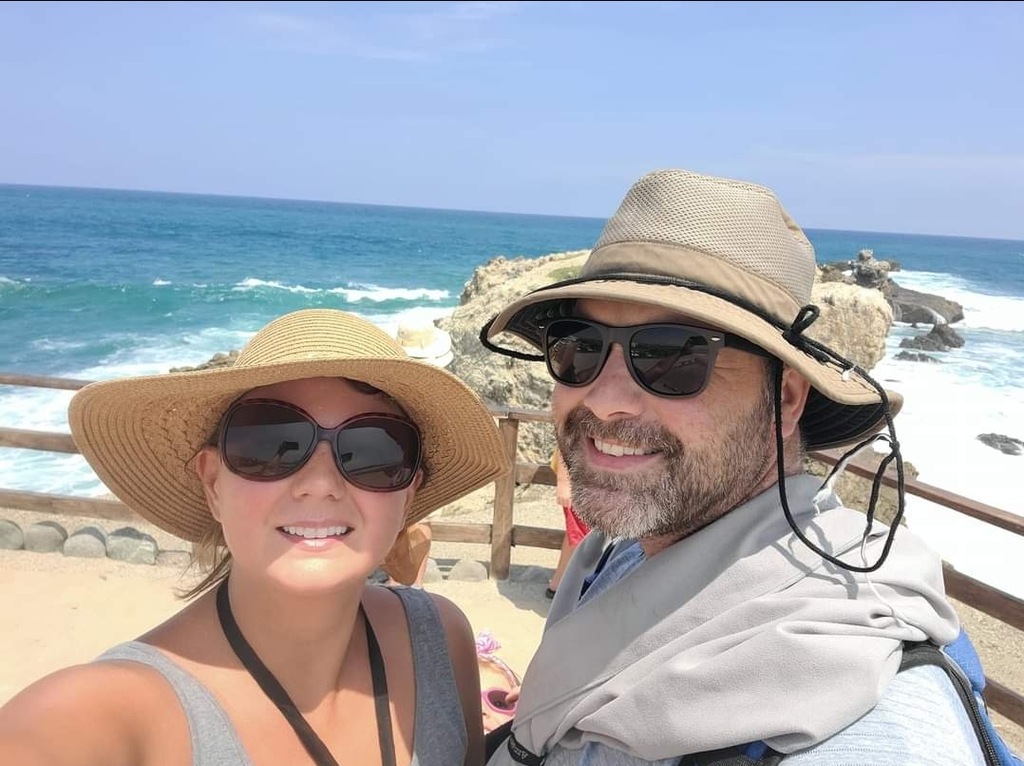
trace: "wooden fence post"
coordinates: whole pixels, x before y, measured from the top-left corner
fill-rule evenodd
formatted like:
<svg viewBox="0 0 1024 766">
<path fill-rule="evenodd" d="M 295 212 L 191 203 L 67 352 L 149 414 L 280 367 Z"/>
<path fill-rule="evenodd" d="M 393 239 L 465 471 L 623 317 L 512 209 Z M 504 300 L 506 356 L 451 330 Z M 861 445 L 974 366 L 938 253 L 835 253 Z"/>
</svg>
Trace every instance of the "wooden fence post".
<svg viewBox="0 0 1024 766">
<path fill-rule="evenodd" d="M 493 519 L 491 534 L 491 576 L 496 579 L 503 580 L 508 578 L 510 570 L 512 537 L 514 496 L 516 473 L 514 468 L 495 481 L 495 493 Z M 499 419 L 498 425 L 500 437 L 514 465 L 517 453 L 518 419 L 507 415 Z"/>
</svg>

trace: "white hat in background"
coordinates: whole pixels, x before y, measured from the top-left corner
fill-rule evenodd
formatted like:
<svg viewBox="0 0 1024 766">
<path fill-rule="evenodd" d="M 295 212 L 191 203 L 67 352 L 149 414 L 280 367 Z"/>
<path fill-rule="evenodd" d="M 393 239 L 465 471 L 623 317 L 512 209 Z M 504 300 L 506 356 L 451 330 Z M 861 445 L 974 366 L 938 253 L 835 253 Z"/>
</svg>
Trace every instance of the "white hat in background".
<svg viewBox="0 0 1024 766">
<path fill-rule="evenodd" d="M 396 335 L 397 340 L 409 357 L 430 363 L 443 368 L 448 366 L 453 360 L 452 343 L 449 333 L 439 328 L 431 320 L 404 320 L 399 324 Z"/>
</svg>

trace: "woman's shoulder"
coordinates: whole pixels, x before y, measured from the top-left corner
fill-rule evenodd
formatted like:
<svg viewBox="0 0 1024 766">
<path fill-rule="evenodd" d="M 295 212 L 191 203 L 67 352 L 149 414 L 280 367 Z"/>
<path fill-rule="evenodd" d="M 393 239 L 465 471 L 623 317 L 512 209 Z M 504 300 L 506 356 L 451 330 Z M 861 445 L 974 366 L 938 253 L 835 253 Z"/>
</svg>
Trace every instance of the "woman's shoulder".
<svg viewBox="0 0 1024 766">
<path fill-rule="evenodd" d="M 475 654 L 475 645 L 470 621 L 460 607 L 445 596 L 418 588 L 368 584 L 364 590 L 364 603 L 375 621 L 383 619 L 385 625 L 401 624 L 406 632 L 414 642 L 424 638 L 424 631 L 433 632 L 439 623 L 450 652 L 460 654 L 471 651 Z"/>
<path fill-rule="evenodd" d="M 444 596 L 436 593 L 429 593 L 428 595 L 438 612 L 441 621 L 447 632 L 454 631 L 463 631 L 471 636 L 471 626 L 468 618 L 463 610 L 451 600 Z"/>
<path fill-rule="evenodd" d="M 145 755 L 156 734 L 154 723 L 166 719 L 166 714 L 179 706 L 175 694 L 155 669 L 137 662 L 112 660 L 71 666 L 55 671 L 27 687 L 0 709 L 0 762 L 33 764 L 31 757 L 41 758 L 38 762 L 51 764 L 78 763 L 138 764 L 147 762 Z M 3 754 L 16 752 L 19 744 L 35 753 L 26 760 L 11 761 Z M 41 744 L 45 747 L 45 754 L 38 749 Z"/>
<path fill-rule="evenodd" d="M 102 707 L 114 714 L 135 717 L 140 714 L 140 707 L 176 701 L 173 692 L 154 668 L 125 658 L 121 659 L 112 654 L 110 659 L 69 666 L 53 672 L 35 682 L 10 700 L 3 711 L 36 708 L 43 711 L 69 710 Z"/>
</svg>

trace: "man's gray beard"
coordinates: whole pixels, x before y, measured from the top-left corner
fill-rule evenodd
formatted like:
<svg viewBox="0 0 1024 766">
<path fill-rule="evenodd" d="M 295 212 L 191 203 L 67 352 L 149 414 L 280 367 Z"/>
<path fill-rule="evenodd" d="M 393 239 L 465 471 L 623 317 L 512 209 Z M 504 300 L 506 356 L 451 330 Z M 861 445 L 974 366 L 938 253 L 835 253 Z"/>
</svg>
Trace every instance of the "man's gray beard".
<svg viewBox="0 0 1024 766">
<path fill-rule="evenodd" d="M 632 420 L 603 422 L 582 405 L 572 409 L 558 431 L 559 448 L 569 472 L 573 509 L 583 521 L 613 537 L 641 539 L 669 536 L 682 537 L 709 523 L 748 498 L 753 487 L 762 481 L 764 470 L 775 450 L 773 409 L 770 388 L 766 386 L 764 395 L 749 412 L 729 423 L 722 421 L 713 441 L 686 450 L 678 439 L 659 425 Z M 658 469 L 637 474 L 619 474 L 591 469 L 582 460 L 584 440 L 595 437 L 660 451 L 663 464 Z"/>
</svg>

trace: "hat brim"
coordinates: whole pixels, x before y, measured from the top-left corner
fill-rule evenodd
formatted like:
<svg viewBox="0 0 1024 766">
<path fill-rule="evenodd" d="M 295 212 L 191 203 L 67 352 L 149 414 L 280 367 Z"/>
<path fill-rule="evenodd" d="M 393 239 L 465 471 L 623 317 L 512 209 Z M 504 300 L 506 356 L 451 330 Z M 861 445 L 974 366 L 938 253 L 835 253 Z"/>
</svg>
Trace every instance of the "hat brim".
<svg viewBox="0 0 1024 766">
<path fill-rule="evenodd" d="M 454 359 L 454 353 L 450 350 L 440 353 L 423 354 L 417 353 L 410 349 L 406 349 L 409 357 L 420 361 L 428 363 L 434 366 L 443 368 L 448 366 Z"/>
<path fill-rule="evenodd" d="M 406 526 L 506 473 L 511 465 L 492 418 L 475 393 L 459 379 L 436 365 L 405 358 L 383 358 L 377 357 L 292 361 L 249 368 L 229 367 L 92 383 L 75 394 L 69 407 L 69 423 L 75 443 L 106 487 L 136 513 L 181 539 L 197 542 L 210 527 L 211 518 L 202 488 L 190 462 L 212 435 L 223 412 L 234 399 L 254 388 L 311 377 L 342 377 L 366 382 L 392 396 L 421 430 L 427 482 L 417 490 L 406 518 Z"/>
<path fill-rule="evenodd" d="M 902 396 L 886 390 L 887 406 L 874 386 L 855 370 L 847 370 L 834 361 L 823 362 L 785 340 L 779 328 L 742 307 L 709 293 L 679 285 L 642 282 L 627 278 L 602 277 L 536 290 L 513 303 L 495 317 L 487 331 L 488 340 L 507 331 L 539 349 L 543 324 L 559 315 L 567 302 L 582 299 L 638 303 L 659 307 L 687 316 L 691 321 L 743 337 L 778 358 L 806 378 L 812 387 L 800 424 L 802 436 L 808 449 L 827 449 L 854 443 L 884 426 L 886 412 L 895 417 L 902 405 Z"/>
</svg>

